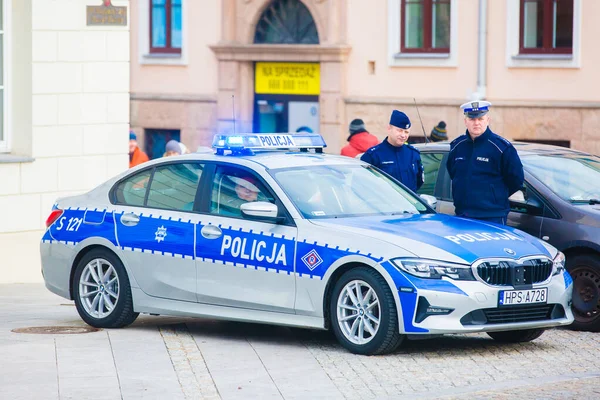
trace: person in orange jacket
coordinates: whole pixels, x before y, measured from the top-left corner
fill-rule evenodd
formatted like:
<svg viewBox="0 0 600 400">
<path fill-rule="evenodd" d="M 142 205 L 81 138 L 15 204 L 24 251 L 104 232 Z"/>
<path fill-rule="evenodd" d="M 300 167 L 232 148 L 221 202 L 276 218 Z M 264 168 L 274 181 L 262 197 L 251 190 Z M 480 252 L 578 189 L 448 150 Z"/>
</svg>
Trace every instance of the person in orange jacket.
<svg viewBox="0 0 600 400">
<path fill-rule="evenodd" d="M 341 155 L 351 157 L 355 157 L 363 153 L 370 148 L 378 144 L 379 142 L 378 138 L 367 131 L 363 119 L 353 119 L 349 126 L 349 131 L 350 135 L 347 139 L 349 143 L 341 149 Z"/>
<path fill-rule="evenodd" d="M 149 158 L 146 153 L 145 153 L 138 147 L 137 138 L 136 134 L 132 131 L 130 131 L 129 136 L 129 169 L 135 166 L 145 162 L 149 160 Z"/>
</svg>

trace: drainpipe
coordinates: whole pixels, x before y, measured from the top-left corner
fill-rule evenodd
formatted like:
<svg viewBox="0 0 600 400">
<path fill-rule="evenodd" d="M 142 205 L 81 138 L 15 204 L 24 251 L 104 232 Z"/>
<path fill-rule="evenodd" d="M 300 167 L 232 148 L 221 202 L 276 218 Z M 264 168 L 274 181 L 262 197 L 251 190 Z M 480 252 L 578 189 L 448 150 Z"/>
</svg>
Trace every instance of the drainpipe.
<svg viewBox="0 0 600 400">
<path fill-rule="evenodd" d="M 478 37 L 478 59 L 477 82 L 476 96 L 480 99 L 486 99 L 486 68 L 487 56 L 486 51 L 487 29 L 487 0 L 479 0 Z"/>
</svg>

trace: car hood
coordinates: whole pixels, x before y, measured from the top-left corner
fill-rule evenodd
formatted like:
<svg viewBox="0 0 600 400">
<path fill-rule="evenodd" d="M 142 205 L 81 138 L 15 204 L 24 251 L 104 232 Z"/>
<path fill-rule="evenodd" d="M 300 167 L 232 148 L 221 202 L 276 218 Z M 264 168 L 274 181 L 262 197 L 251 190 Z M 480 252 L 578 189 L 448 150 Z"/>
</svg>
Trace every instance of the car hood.
<svg viewBox="0 0 600 400">
<path fill-rule="evenodd" d="M 380 239 L 397 246 L 419 257 L 441 259 L 448 261 L 458 262 L 457 257 L 467 263 L 472 263 L 478 259 L 497 257 L 518 259 L 526 256 L 537 255 L 553 256 L 540 240 L 514 228 L 490 223 L 438 214 L 415 215 L 410 214 L 395 216 L 377 216 L 310 220 L 316 225 Z"/>
</svg>

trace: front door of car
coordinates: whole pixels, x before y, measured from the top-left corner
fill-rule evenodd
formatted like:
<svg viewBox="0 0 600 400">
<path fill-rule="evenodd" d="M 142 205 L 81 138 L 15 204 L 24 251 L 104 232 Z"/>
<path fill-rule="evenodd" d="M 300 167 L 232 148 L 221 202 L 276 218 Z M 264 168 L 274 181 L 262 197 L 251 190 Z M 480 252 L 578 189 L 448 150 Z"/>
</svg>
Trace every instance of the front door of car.
<svg viewBox="0 0 600 400">
<path fill-rule="evenodd" d="M 555 243 L 555 239 L 559 239 L 554 234 L 563 230 L 565 226 L 560 226 L 562 222 L 547 199 L 533 187 L 531 183 L 525 180 L 525 191 L 520 191 L 511 196 L 511 210 L 508 216 L 507 224 L 526 232 L 531 235 L 547 241 L 551 243 Z"/>
<path fill-rule="evenodd" d="M 454 207 L 451 196 L 450 179 L 446 169 L 447 152 L 422 152 L 421 157 L 424 170 L 424 183 L 418 191 L 418 194 L 424 194 L 434 196 L 437 200 L 436 211 L 445 214 L 454 215 Z"/>
<path fill-rule="evenodd" d="M 294 264 L 296 247 L 297 229 L 285 215 L 284 210 L 264 181 L 251 171 L 236 166 L 218 165 L 215 170 L 208 203 L 208 211 L 196 228 L 197 293 L 199 302 L 218 305 L 260 310 L 293 313 L 295 297 L 295 268 Z M 260 201 L 278 204 L 282 221 L 278 223 L 266 221 L 259 221 L 242 215 L 240 207 L 242 203 Z"/>
<path fill-rule="evenodd" d="M 194 236 L 198 214 L 192 213 L 197 192 L 203 169 L 203 165 L 196 163 L 183 163 L 179 162 L 160 166 L 143 171 L 119 183 L 114 193 L 116 204 L 114 215 L 118 241 L 124 260 L 129 267 L 142 291 L 151 296 L 187 301 L 196 302 L 196 267 L 194 257 Z"/>
</svg>

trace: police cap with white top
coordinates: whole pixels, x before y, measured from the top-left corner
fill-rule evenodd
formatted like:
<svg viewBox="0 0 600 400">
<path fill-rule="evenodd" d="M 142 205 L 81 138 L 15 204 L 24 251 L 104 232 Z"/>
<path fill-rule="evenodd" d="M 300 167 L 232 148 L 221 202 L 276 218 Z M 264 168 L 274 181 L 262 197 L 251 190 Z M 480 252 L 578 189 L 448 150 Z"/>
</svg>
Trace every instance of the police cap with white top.
<svg viewBox="0 0 600 400">
<path fill-rule="evenodd" d="M 461 110 L 463 110 L 464 114 L 467 118 L 477 118 L 482 116 L 488 113 L 489 108 L 492 104 L 487 101 L 474 101 L 465 103 L 460 106 Z"/>
</svg>

